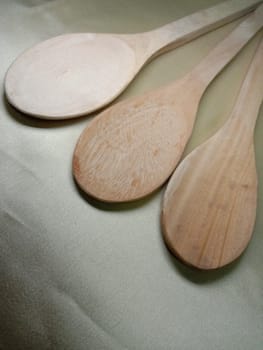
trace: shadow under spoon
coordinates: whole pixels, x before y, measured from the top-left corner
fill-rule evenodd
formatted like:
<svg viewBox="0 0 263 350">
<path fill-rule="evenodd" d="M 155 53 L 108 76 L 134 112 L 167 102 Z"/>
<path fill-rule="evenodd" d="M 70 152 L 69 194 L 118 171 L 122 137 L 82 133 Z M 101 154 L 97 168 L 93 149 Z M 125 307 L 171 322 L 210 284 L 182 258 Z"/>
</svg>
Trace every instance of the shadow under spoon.
<svg viewBox="0 0 263 350">
<path fill-rule="evenodd" d="M 255 162 L 253 135 L 256 121 L 263 95 L 263 38 L 250 65 L 250 66 L 229 119 L 216 134 L 189 154 L 182 162 L 175 171 L 169 182 L 164 196 L 162 212 L 162 223 L 164 240 L 171 251 L 184 262 L 200 269 L 213 269 L 221 267 L 233 261 L 243 252 L 252 236 L 256 213 L 257 197 L 257 176 Z"/>
<path fill-rule="evenodd" d="M 235 19 L 253 10 L 262 1 L 252 0 L 231 0 L 200 11 L 157 29 L 147 32 L 135 34 L 116 34 L 80 33 L 68 34 L 55 37 L 38 44 L 25 52 L 16 59 L 7 72 L 5 80 L 5 93 L 9 102 L 20 111 L 35 117 L 47 119 L 64 119 L 76 117 L 90 113 L 108 104 L 123 91 L 143 66 L 152 58 L 166 51 L 170 50 Z"/>
<path fill-rule="evenodd" d="M 81 134 L 75 149 L 73 159 L 73 171 L 76 181 L 83 191 L 100 200 L 108 202 L 123 202 L 135 200 L 146 196 L 161 186 L 173 172 L 181 157 L 186 144 L 191 134 L 200 100 L 207 86 L 223 68 L 257 32 L 263 25 L 263 5 L 250 15 L 240 24 L 199 63 L 189 74 L 169 85 L 140 96 L 119 103 L 107 109 L 91 121 Z"/>
</svg>

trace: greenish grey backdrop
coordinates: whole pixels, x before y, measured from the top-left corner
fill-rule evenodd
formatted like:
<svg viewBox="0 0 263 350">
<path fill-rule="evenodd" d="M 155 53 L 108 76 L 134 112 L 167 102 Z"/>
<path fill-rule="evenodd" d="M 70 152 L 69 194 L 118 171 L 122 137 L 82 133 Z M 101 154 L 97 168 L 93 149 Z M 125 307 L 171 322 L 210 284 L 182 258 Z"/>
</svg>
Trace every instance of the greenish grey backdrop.
<svg viewBox="0 0 263 350">
<path fill-rule="evenodd" d="M 263 107 L 254 133 L 259 182 L 258 208 L 256 224 L 252 241 L 242 258 L 230 266 L 219 271 L 205 273 L 189 269 L 172 257 L 163 244 L 159 223 L 160 206 L 164 188 L 142 201 L 125 205 L 106 205 L 87 200 L 77 189 L 71 176 L 71 162 L 73 149 L 80 133 L 95 115 L 70 121 L 50 122 L 33 119 L 21 114 L 8 105 L 3 96 L 3 82 L 6 71 L 13 60 L 24 50 L 40 41 L 56 35 L 72 32 L 102 32 L 131 33 L 149 30 L 203 8 L 217 4 L 219 0 L 165 0 L 159 1 L 139 0 L 0 0 L 0 74 L 2 95 L 0 106 L 0 349 L 24 350 L 28 349 L 83 350 L 206 350 L 261 350 L 263 346 L 263 218 Z M 202 100 L 194 133 L 185 154 L 214 133 L 228 117 L 260 36 L 258 34 L 210 86 Z M 144 69 L 119 100 L 136 95 L 167 83 L 189 71 L 207 52 L 235 26 L 237 22 L 228 25 L 158 58 Z"/>
</svg>

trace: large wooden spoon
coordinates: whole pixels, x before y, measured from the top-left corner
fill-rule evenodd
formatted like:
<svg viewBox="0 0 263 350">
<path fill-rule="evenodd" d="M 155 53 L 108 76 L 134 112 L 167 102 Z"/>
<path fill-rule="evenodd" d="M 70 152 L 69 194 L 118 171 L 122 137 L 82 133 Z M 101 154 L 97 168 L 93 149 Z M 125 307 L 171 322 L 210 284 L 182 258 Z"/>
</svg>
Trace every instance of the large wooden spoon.
<svg viewBox="0 0 263 350">
<path fill-rule="evenodd" d="M 182 259 L 186 263 L 201 269 L 213 269 L 224 266 L 238 257 L 246 247 L 252 235 L 256 212 L 257 196 L 257 179 L 253 140 L 253 133 L 259 109 L 263 96 L 263 39 L 251 64 L 230 117 L 226 124 L 211 138 L 188 155 L 179 166 L 170 180 L 164 197 L 162 215 L 163 233 L 165 241 L 172 252 Z"/>
<path fill-rule="evenodd" d="M 254 0 L 230 0 L 213 7 L 198 12 L 153 31 L 137 34 L 126 35 L 83 33 L 62 35 L 43 42 L 35 46 L 24 53 L 12 64 L 7 73 L 5 81 L 5 90 L 8 101 L 18 109 L 25 113 L 41 118 L 52 119 L 62 119 L 80 116 L 96 110 L 108 104 L 122 92 L 146 62 L 161 53 L 174 48 L 203 34 L 235 19 L 253 10 L 262 1 Z"/>
<path fill-rule="evenodd" d="M 152 192 L 163 184 L 174 170 L 181 156 L 192 131 L 200 99 L 207 86 L 216 75 L 238 52 L 247 42 L 263 25 L 263 4 L 242 23 L 186 76 L 170 85 L 138 97 L 116 104 L 92 120 L 81 135 L 75 150 L 73 160 L 73 171 L 77 182 L 84 191 L 100 200 L 111 202 L 131 201 L 145 196 Z"/>
</svg>

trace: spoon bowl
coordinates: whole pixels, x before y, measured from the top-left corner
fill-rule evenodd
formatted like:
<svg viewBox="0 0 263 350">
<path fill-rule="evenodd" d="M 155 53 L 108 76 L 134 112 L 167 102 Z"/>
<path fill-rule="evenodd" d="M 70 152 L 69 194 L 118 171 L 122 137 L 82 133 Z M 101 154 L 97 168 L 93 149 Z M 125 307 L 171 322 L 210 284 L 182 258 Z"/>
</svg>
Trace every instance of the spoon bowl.
<svg viewBox="0 0 263 350">
<path fill-rule="evenodd" d="M 70 118 L 94 111 L 114 99 L 126 86 L 131 79 L 136 68 L 136 56 L 134 50 L 121 37 L 101 34 L 69 34 L 56 37 L 43 42 L 28 50 L 18 58 L 7 73 L 5 87 L 7 97 L 10 103 L 23 112 L 40 117 L 48 116 L 55 119 L 66 116 Z"/>
<path fill-rule="evenodd" d="M 191 127 L 191 117 L 197 112 L 201 87 L 196 79 L 194 85 L 190 76 L 186 76 L 171 87 L 169 86 L 116 105 L 103 112 L 97 117 L 91 121 L 80 137 L 75 149 L 73 160 L 73 172 L 79 186 L 90 195 L 106 202 L 123 202 L 130 201 L 144 197 L 162 185 L 166 178 L 171 174 L 180 158 L 189 135 Z M 191 97 L 192 103 L 187 103 Z"/>
</svg>

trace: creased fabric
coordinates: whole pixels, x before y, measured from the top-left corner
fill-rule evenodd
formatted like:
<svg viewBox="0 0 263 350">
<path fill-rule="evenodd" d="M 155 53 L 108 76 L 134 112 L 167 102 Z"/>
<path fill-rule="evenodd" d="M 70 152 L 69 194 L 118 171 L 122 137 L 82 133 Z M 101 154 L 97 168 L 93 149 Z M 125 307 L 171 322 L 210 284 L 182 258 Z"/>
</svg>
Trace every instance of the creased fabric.
<svg viewBox="0 0 263 350">
<path fill-rule="evenodd" d="M 263 168 L 262 107 L 255 134 L 255 145 L 259 184 L 257 219 L 252 241 L 245 253 L 237 263 L 217 272 L 202 273 L 185 267 L 168 252 L 162 240 L 159 219 L 163 188 L 147 198 L 135 203 L 116 205 L 98 203 L 84 196 L 74 182 L 71 172 L 72 153 L 80 133 L 96 114 L 74 120 L 50 122 L 27 117 L 10 106 L 4 97 L 3 84 L 6 71 L 15 58 L 24 50 L 40 41 L 56 35 L 72 32 L 139 32 L 157 27 L 200 9 L 221 2 L 214 0 L 193 1 L 105 0 L 0 0 L 0 76 L 2 97 L 0 104 L 0 350 L 46 349 L 67 350 L 165 350 L 246 349 L 261 350 L 263 342 L 263 306 L 262 302 L 263 278 L 262 260 L 263 242 Z M 228 116 L 259 37 L 258 35 L 211 85 L 202 100 L 195 129 L 186 153 L 215 132 Z M 185 74 L 221 39 L 233 28 L 235 24 L 230 24 L 160 57 L 144 68 L 119 100 L 136 95 L 167 83 Z"/>
</svg>

